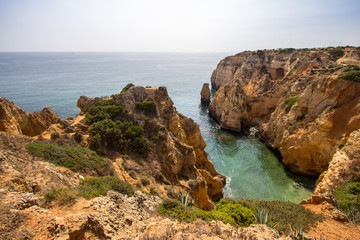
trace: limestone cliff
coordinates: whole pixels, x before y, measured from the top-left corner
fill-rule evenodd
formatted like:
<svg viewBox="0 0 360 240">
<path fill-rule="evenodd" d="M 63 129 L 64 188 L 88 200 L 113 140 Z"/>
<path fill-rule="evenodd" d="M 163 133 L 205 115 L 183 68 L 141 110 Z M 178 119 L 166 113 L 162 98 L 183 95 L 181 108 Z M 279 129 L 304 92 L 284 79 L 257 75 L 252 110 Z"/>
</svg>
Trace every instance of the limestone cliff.
<svg viewBox="0 0 360 240">
<path fill-rule="evenodd" d="M 219 63 L 211 78 L 213 88 L 218 89 L 209 109 L 210 114 L 220 123 L 221 127 L 239 132 L 244 128 L 256 126 L 260 131 L 259 135 L 269 146 L 280 151 L 284 162 L 293 172 L 309 175 L 316 176 L 326 170 L 329 163 L 339 144 L 344 144 L 352 131 L 360 128 L 360 83 L 339 78 L 339 74 L 352 69 L 358 69 L 359 59 L 359 50 L 355 48 L 336 49 L 342 52 L 342 57 L 336 60 L 331 54 L 333 49 L 301 49 L 269 50 L 253 52 L 248 51 L 226 58 Z"/>
<path fill-rule="evenodd" d="M 360 129 L 352 132 L 349 137 L 347 141 L 344 145 L 340 145 L 337 149 L 330 162 L 328 169 L 322 173 L 317 181 L 315 190 L 313 196 L 309 199 L 302 203 L 314 203 L 316 204 L 321 202 L 326 201 L 333 204 L 335 199 L 332 194 L 332 191 L 336 190 L 340 185 L 346 181 L 358 180 L 360 176 Z"/>
<path fill-rule="evenodd" d="M 150 152 L 146 158 L 148 163 L 147 167 L 152 169 L 152 175 L 160 175 L 172 184 L 182 186 L 189 190 L 197 206 L 203 209 L 211 209 L 214 201 L 220 200 L 223 196 L 222 189 L 225 183 L 225 177 L 217 173 L 212 162 L 208 159 L 205 150 L 206 144 L 203 139 L 198 126 L 193 120 L 188 118 L 177 112 L 169 96 L 165 87 L 155 88 L 146 88 L 139 86 L 135 86 L 122 93 L 113 95 L 109 99 L 114 99 L 116 104 L 120 104 L 123 108 L 121 116 L 130 120 L 139 126 L 143 127 L 145 132 L 149 138 L 156 138 L 161 137 L 161 141 L 153 141 Z M 150 100 L 156 104 L 156 108 L 154 112 L 150 114 L 137 109 L 136 104 L 140 102 L 149 102 Z M 82 112 L 86 112 L 85 106 L 89 106 L 96 101 L 92 98 L 80 97 L 78 104 Z"/>
<path fill-rule="evenodd" d="M 29 136 L 34 136 L 39 134 L 44 131 L 52 124 L 56 123 L 60 121 L 59 117 L 54 113 L 53 113 L 49 107 L 43 109 L 42 111 L 33 113 L 27 113 L 17 106 L 12 102 L 0 97 L 0 131 L 12 132 L 12 133 L 28 135 Z"/>
</svg>

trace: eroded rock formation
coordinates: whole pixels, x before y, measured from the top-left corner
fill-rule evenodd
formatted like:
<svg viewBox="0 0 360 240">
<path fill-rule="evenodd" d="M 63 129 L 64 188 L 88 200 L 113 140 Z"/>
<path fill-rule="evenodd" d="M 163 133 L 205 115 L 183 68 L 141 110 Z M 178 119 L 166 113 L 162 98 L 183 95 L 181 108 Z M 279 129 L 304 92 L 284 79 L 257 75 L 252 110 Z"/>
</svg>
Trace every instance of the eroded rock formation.
<svg viewBox="0 0 360 240">
<path fill-rule="evenodd" d="M 30 136 L 34 136 L 39 134 L 44 131 L 52 124 L 56 123 L 60 121 L 59 117 L 54 113 L 53 113 L 49 107 L 44 108 L 42 111 L 33 113 L 27 113 L 10 101 L 0 97 L 0 131 L 4 131 L 18 134 L 22 134 Z"/>
<path fill-rule="evenodd" d="M 155 173 L 158 172 L 174 185 L 182 185 L 190 191 L 196 205 L 203 209 L 211 209 L 214 201 L 220 200 L 223 196 L 222 189 L 225 183 L 225 177 L 217 173 L 212 162 L 208 159 L 205 150 L 206 144 L 203 139 L 198 126 L 193 120 L 188 118 L 177 112 L 169 96 L 165 87 L 155 88 L 146 88 L 139 86 L 134 86 L 125 92 L 111 96 L 115 103 L 123 105 L 122 117 L 125 117 L 150 132 L 149 134 L 155 136 L 161 135 L 164 139 L 152 145 L 152 150 L 148 157 L 151 167 Z M 150 115 L 136 109 L 137 102 L 153 101 L 156 105 L 156 111 Z M 94 98 L 80 97 L 78 102 L 78 106 L 91 106 L 89 102 L 94 103 Z M 82 112 L 86 109 L 82 107 Z"/>
<path fill-rule="evenodd" d="M 206 103 L 210 103 L 211 98 L 211 94 L 210 90 L 209 85 L 208 83 L 204 83 L 201 91 L 201 102 Z"/>
<path fill-rule="evenodd" d="M 256 127 L 260 130 L 259 135 L 269 146 L 280 151 L 284 163 L 294 172 L 312 176 L 316 176 L 325 171 L 339 144 L 344 144 L 352 131 L 360 128 L 360 83 L 338 78 L 338 75 L 345 71 L 349 67 L 348 63 L 359 64 L 359 51 L 355 48 L 345 48 L 343 57 L 335 61 L 331 55 L 325 50 L 316 49 L 310 50 L 305 49 L 269 50 L 253 52 L 244 52 L 224 59 L 218 65 L 212 76 L 212 85 L 214 89 L 218 89 L 209 109 L 210 114 L 218 121 L 223 128 L 240 132 L 243 128 Z"/>
</svg>

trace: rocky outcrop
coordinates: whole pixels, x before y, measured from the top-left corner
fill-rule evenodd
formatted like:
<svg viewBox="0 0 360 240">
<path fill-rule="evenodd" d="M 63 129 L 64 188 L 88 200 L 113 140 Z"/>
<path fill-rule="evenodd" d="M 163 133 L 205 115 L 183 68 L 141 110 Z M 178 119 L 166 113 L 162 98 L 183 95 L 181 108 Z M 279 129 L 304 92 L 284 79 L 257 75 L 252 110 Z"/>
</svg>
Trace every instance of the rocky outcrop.
<svg viewBox="0 0 360 240">
<path fill-rule="evenodd" d="M 320 203 L 324 201 L 334 204 L 335 200 L 331 192 L 339 187 L 343 183 L 347 181 L 358 180 L 360 175 L 360 130 L 357 130 L 351 133 L 347 141 L 344 145 L 340 145 L 337 149 L 330 162 L 328 169 L 322 173 L 317 181 L 313 196 L 309 199 L 302 202 L 304 204 L 309 203 L 316 204 Z"/>
<path fill-rule="evenodd" d="M 344 56 L 336 61 L 326 50 L 316 49 L 310 50 L 302 49 L 298 50 L 288 49 L 279 51 L 271 50 L 252 52 L 244 52 L 225 59 L 220 62 L 212 77 L 212 88 L 219 88 L 209 108 L 209 112 L 220 124 L 223 128 L 240 132 L 243 128 L 256 127 L 259 131 L 258 136 L 271 147 L 280 151 L 284 164 L 294 172 L 307 175 L 316 176 L 326 170 L 329 163 L 339 144 L 344 144 L 352 131 L 360 128 L 360 83 L 338 78 L 339 74 L 346 70 L 346 56 L 350 57 L 353 64 L 355 59 L 360 59 L 358 50 L 354 48 L 345 48 Z"/>
<path fill-rule="evenodd" d="M 130 120 L 136 125 L 143 127 L 145 134 L 149 137 L 155 137 L 159 141 L 153 141 L 150 153 L 145 159 L 147 163 L 146 168 L 151 170 L 151 180 L 155 175 L 159 176 L 174 185 L 179 185 L 189 191 L 197 207 L 204 209 L 213 209 L 213 201 L 218 201 L 223 196 L 222 189 L 225 183 L 225 177 L 217 173 L 212 162 L 208 159 L 205 150 L 206 144 L 203 139 L 198 126 L 194 121 L 177 112 L 169 96 L 165 87 L 154 88 L 148 87 L 135 86 L 122 93 L 113 95 L 110 97 L 115 100 L 115 104 L 121 104 L 123 109 L 118 118 L 125 118 Z M 155 112 L 147 113 L 137 108 L 136 104 L 140 102 L 149 102 L 151 101 L 156 104 Z M 90 107 L 96 100 L 92 98 L 81 97 L 77 105 Z"/>
<path fill-rule="evenodd" d="M 0 131 L 9 132 L 18 134 L 22 134 L 30 136 L 34 136 L 39 134 L 44 131 L 52 124 L 56 123 L 60 121 L 59 117 L 54 113 L 53 113 L 49 107 L 44 108 L 42 111 L 33 113 L 27 113 L 17 106 L 12 102 L 0 97 Z"/>
<path fill-rule="evenodd" d="M 211 94 L 210 90 L 209 85 L 208 83 L 204 83 L 200 94 L 201 94 L 201 102 L 206 103 L 210 103 Z"/>
<path fill-rule="evenodd" d="M 54 188 L 76 187 L 82 177 L 77 173 L 72 172 L 68 169 L 61 167 L 57 167 L 39 158 L 31 156 L 26 150 L 26 145 L 34 140 L 29 137 L 21 135 L 15 135 L 10 133 L 0 132 L 0 188 L 6 189 L 10 191 L 29 192 L 42 194 Z"/>
<path fill-rule="evenodd" d="M 281 237 L 277 231 L 265 225 L 253 225 L 248 228 L 235 228 L 225 223 L 212 221 L 210 224 L 200 219 L 193 223 L 178 222 L 163 218 L 156 214 L 157 205 L 161 203 L 161 199 L 155 196 L 149 196 L 138 191 L 131 197 L 110 191 L 106 195 L 88 201 L 80 200 L 73 206 L 62 208 L 57 207 L 50 209 L 46 209 L 39 206 L 39 199 L 31 193 L 25 193 L 11 192 L 0 189 L 1 202 L 0 207 L 0 235 L 4 240 L 11 239 L 141 239 L 151 240 L 170 239 L 260 239 L 266 240 L 279 239 L 291 239 L 287 237 Z"/>
</svg>

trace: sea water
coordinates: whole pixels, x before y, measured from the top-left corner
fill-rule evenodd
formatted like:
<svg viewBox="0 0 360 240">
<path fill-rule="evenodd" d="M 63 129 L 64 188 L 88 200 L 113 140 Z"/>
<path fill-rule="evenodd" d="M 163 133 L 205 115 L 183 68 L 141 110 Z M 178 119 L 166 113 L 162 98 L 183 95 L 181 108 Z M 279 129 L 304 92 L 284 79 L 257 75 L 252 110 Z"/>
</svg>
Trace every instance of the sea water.
<svg viewBox="0 0 360 240">
<path fill-rule="evenodd" d="M 203 83 L 209 82 L 211 74 L 219 61 L 229 54 L 222 53 L 108 53 L 67 52 L 63 53 L 0 53 L 0 96 L 7 98 L 28 112 L 39 111 L 47 105 L 62 118 L 73 117 L 79 113 L 76 103 L 79 96 L 84 95 L 91 97 L 100 96 L 109 96 L 115 93 L 119 93 L 124 86 L 129 83 L 146 86 L 165 86 L 178 111 L 197 122 L 207 144 L 206 150 L 217 171 L 227 177 L 227 184 L 224 191 L 226 197 L 272 200 L 286 200 L 298 202 L 311 196 L 314 180 L 310 178 L 303 177 L 290 173 L 281 163 L 280 156 L 266 148 L 259 140 L 222 130 L 219 126 L 208 114 L 208 106 L 200 104 L 200 91 Z"/>
</svg>

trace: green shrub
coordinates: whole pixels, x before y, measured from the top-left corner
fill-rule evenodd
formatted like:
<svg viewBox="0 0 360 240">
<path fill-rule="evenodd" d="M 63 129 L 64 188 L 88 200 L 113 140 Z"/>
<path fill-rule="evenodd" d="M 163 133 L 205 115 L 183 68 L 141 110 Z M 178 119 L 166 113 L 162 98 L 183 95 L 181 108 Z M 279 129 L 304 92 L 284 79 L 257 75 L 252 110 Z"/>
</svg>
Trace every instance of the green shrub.
<svg viewBox="0 0 360 240">
<path fill-rule="evenodd" d="M 182 205 L 181 203 L 175 200 L 167 199 L 165 199 L 162 204 L 158 206 L 158 210 L 160 213 L 177 220 L 186 222 L 195 221 L 197 218 L 195 211 Z"/>
<path fill-rule="evenodd" d="M 351 181 L 343 183 L 334 193 L 335 198 L 336 197 L 338 205 L 338 208 L 347 215 L 349 219 L 358 224 L 360 224 L 360 182 L 356 182 Z"/>
<path fill-rule="evenodd" d="M 294 96 L 296 97 L 292 97 L 285 100 L 285 103 L 287 103 L 287 105 L 285 109 L 286 112 L 289 112 L 292 107 L 298 99 L 300 97 L 298 96 Z"/>
<path fill-rule="evenodd" d="M 111 190 L 131 196 L 133 195 L 134 191 L 133 187 L 129 184 L 115 177 L 107 176 L 105 177 L 89 177 L 80 182 L 79 187 L 79 189 L 80 195 L 86 199 L 90 199 L 101 195 L 105 196 L 107 192 Z"/>
<path fill-rule="evenodd" d="M 45 158 L 47 161 L 56 165 L 65 167 L 75 172 L 90 173 L 91 171 L 95 171 L 101 175 L 105 175 L 111 173 L 112 169 L 109 163 L 102 158 L 93 151 L 89 149 L 81 147 L 75 147 L 52 144 L 48 144 L 38 143 L 32 142 L 34 143 L 29 143 L 26 147 L 27 150 L 31 155 Z"/>
<path fill-rule="evenodd" d="M 69 206 L 74 205 L 79 197 L 79 192 L 73 188 L 64 188 L 60 189 L 53 189 L 47 192 L 44 197 L 45 203 L 46 204 L 48 205 L 49 203 L 56 202 L 57 205 L 64 206 Z"/>
<path fill-rule="evenodd" d="M 277 51 L 277 52 L 282 53 L 290 53 L 294 51 L 296 49 L 294 48 L 284 48 L 286 49 L 279 48 Z"/>
<path fill-rule="evenodd" d="M 128 84 L 122 89 L 121 93 L 124 92 L 125 92 L 132 87 L 135 86 L 134 84 L 130 83 Z"/>
<path fill-rule="evenodd" d="M 143 186 L 146 186 L 150 184 L 150 180 L 146 177 L 141 177 L 140 181 Z"/>
<path fill-rule="evenodd" d="M 135 171 L 132 170 L 129 172 L 129 176 L 133 178 L 133 179 L 137 179 L 136 176 L 136 175 Z"/>
<path fill-rule="evenodd" d="M 114 99 L 111 98 L 104 101 L 97 101 L 90 107 L 89 108 L 86 113 L 86 121 L 91 124 L 97 122 L 101 121 L 105 119 L 112 119 L 118 115 L 122 113 L 123 107 L 120 105 L 116 105 Z"/>
<path fill-rule="evenodd" d="M 306 230 L 312 225 L 314 225 L 318 221 L 320 221 L 324 218 L 320 215 L 316 214 L 305 208 L 301 205 L 290 202 L 278 201 L 269 201 L 247 200 L 241 200 L 250 206 L 258 211 L 262 210 L 267 212 L 271 216 L 270 223 L 272 225 L 274 225 L 274 228 L 281 232 L 285 232 L 289 233 L 289 226 L 296 229 L 298 227 L 302 226 Z"/>
<path fill-rule="evenodd" d="M 357 82 L 360 82 L 360 71 L 358 70 L 348 70 L 350 71 L 346 71 L 340 74 L 338 77 L 343 79 Z"/>
<path fill-rule="evenodd" d="M 140 126 L 134 126 L 132 122 L 125 119 L 114 121 L 107 119 L 103 119 L 105 120 L 93 123 L 90 130 L 91 134 L 90 143 L 90 147 L 95 150 L 102 146 L 106 147 L 108 149 L 112 150 L 116 150 L 120 152 L 126 152 L 130 150 L 135 150 L 142 153 L 149 150 L 149 143 L 147 138 L 143 134 L 144 129 Z"/>
<path fill-rule="evenodd" d="M 154 195 L 158 196 L 158 192 L 156 188 L 154 187 L 150 187 L 150 192 L 153 196 Z"/>
<path fill-rule="evenodd" d="M 344 52 L 342 48 L 338 47 L 334 48 L 333 48 L 329 50 L 328 49 L 328 53 L 335 59 L 337 59 L 343 56 L 344 54 Z"/>
<path fill-rule="evenodd" d="M 136 109 L 141 110 L 148 114 L 155 114 L 156 112 L 156 103 L 153 101 L 145 101 L 143 102 L 136 102 Z"/>
<path fill-rule="evenodd" d="M 235 227 L 243 226 L 245 227 L 256 222 L 253 216 L 254 211 L 248 207 L 245 203 L 237 202 L 231 200 L 223 199 L 217 204 L 215 209 L 211 211 L 205 211 L 195 208 L 190 208 L 183 205 L 177 200 L 172 200 L 166 199 L 158 208 L 159 212 L 169 217 L 176 219 L 180 221 L 193 221 L 200 218 L 206 221 L 221 221 L 226 224 L 228 223 Z"/>
</svg>

